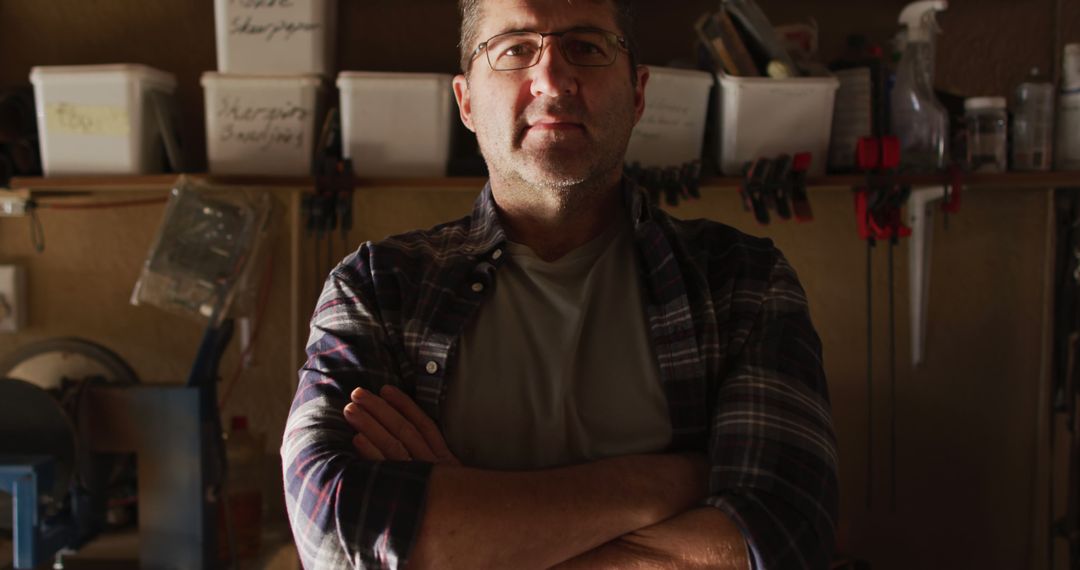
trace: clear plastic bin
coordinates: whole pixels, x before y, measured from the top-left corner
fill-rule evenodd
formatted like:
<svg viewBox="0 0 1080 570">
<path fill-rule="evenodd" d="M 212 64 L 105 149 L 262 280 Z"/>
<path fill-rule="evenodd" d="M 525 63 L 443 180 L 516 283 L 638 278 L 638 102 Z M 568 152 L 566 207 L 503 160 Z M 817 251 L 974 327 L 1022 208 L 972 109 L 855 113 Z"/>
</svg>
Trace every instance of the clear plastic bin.
<svg viewBox="0 0 1080 570">
<path fill-rule="evenodd" d="M 719 73 L 720 88 L 718 92 L 720 111 L 718 115 L 720 138 L 719 161 L 724 175 L 741 176 L 743 164 L 759 157 L 774 157 L 781 154 L 812 153 L 812 162 L 808 174 L 815 176 L 824 174 L 827 163 L 835 97 L 840 82 L 834 77 L 805 77 L 785 79 L 758 77 L 735 77 Z"/>
<path fill-rule="evenodd" d="M 643 167 L 659 167 L 680 166 L 689 162 L 701 159 L 708 109 L 711 101 L 710 94 L 714 84 L 713 76 L 707 72 L 650 66 L 650 77 L 646 85 L 644 113 L 635 127 L 628 146 L 626 158 L 627 163 L 639 162 Z"/>
<path fill-rule="evenodd" d="M 277 76 L 255 76 L 222 74 L 207 72 L 201 77 L 205 92 L 206 133 L 209 170 L 216 174 L 303 176 L 311 174 L 320 105 L 321 78 L 313 75 Z"/>
<path fill-rule="evenodd" d="M 171 113 L 171 97 L 176 85 L 175 76 L 140 64 L 33 67 L 30 76 L 34 91 L 43 168 L 46 175 L 115 174 L 144 174 L 160 172 L 164 165 L 164 157 L 161 125 L 165 123 L 159 113 Z"/>
<path fill-rule="evenodd" d="M 217 67 L 219 72 L 253 74 L 327 74 L 335 67 L 331 56 L 334 52 L 336 28 L 336 0 L 215 0 Z"/>
<path fill-rule="evenodd" d="M 347 72 L 339 73 L 337 85 L 340 90 L 343 156 L 351 160 L 356 175 L 367 177 L 440 177 L 445 175 L 449 158 L 452 121 L 457 120 L 451 84 L 454 76 L 443 74 L 368 72 Z"/>
</svg>

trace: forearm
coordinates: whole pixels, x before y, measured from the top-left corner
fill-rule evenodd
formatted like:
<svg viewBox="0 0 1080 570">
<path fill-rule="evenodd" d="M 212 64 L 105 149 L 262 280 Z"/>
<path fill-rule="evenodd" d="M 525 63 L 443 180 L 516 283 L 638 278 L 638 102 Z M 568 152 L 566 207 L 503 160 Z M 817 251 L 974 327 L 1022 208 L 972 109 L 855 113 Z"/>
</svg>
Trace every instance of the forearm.
<svg viewBox="0 0 1080 570">
<path fill-rule="evenodd" d="M 629 533 L 558 566 L 559 570 L 618 568 L 643 570 L 660 568 L 743 570 L 750 568 L 746 540 L 734 522 L 719 510 L 711 507 L 703 507 L 686 512 L 654 525 Z"/>
<path fill-rule="evenodd" d="M 702 455 L 639 455 L 612 458 L 571 467 L 529 472 L 502 472 L 436 465 L 430 479 L 427 504 L 416 543 L 410 558 L 409 568 L 504 567 L 550 567 L 580 555 L 628 533 L 660 522 L 692 507 L 704 497 L 706 468 Z"/>
</svg>

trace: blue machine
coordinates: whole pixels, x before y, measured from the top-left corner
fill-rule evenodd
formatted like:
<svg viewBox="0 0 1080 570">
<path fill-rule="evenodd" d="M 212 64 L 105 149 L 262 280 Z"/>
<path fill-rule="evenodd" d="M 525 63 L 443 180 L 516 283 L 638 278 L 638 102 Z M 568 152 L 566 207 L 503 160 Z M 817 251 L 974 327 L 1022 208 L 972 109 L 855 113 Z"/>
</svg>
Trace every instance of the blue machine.
<svg viewBox="0 0 1080 570">
<path fill-rule="evenodd" d="M 53 484 L 53 458 L 45 456 L 18 457 L 0 457 L 0 490 L 8 493 L 13 497 L 14 568 L 33 568 L 45 557 L 74 542 L 77 535 L 73 525 L 59 524 L 49 525 L 38 508 L 39 499 Z"/>
<path fill-rule="evenodd" d="M 104 473 L 117 457 L 136 455 L 140 567 L 153 569 L 204 570 L 218 567 L 217 508 L 225 472 L 225 461 L 216 396 L 217 366 L 232 333 L 232 321 L 226 319 L 220 327 L 208 327 L 186 385 L 145 386 L 137 384 L 127 365 L 98 345 L 75 339 L 45 342 L 0 363 L 0 499 L 10 496 L 15 569 L 33 569 L 65 550 L 77 550 L 105 527 L 106 502 Z M 4 522 L 4 503 L 0 501 L 0 523 Z M 60 370 L 75 363 L 76 372 Z"/>
</svg>

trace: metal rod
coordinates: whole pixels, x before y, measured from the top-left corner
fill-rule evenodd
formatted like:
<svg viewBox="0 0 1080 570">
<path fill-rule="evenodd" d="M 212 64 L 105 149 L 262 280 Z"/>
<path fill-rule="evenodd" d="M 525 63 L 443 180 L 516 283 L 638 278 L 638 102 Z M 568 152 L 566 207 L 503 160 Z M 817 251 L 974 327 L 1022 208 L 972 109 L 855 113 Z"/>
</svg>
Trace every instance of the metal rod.
<svg viewBox="0 0 1080 570">
<path fill-rule="evenodd" d="M 873 238 L 868 238 L 867 245 L 866 265 L 867 269 L 866 293 L 867 305 L 867 328 L 866 332 L 867 348 L 867 370 L 866 374 L 867 396 L 867 448 L 866 471 L 866 506 L 868 510 L 872 508 L 873 481 L 873 390 L 872 375 L 873 371 L 872 314 L 873 309 L 872 296 L 872 253 L 874 245 Z"/>
<path fill-rule="evenodd" d="M 891 511 L 895 513 L 897 501 L 896 484 L 896 361 L 895 324 L 894 279 L 894 250 L 896 243 L 895 235 L 889 242 L 888 255 L 888 284 L 889 338 L 890 396 L 890 501 Z"/>
</svg>

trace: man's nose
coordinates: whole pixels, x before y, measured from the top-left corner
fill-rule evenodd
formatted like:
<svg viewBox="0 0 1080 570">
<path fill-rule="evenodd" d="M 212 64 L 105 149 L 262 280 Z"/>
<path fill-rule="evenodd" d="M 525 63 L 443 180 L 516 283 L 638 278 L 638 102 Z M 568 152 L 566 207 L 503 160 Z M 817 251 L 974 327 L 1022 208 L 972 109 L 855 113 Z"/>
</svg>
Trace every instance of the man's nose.
<svg viewBox="0 0 1080 570">
<path fill-rule="evenodd" d="M 578 80 L 576 67 L 571 64 L 565 59 L 558 43 L 558 38 L 549 36 L 545 40 L 545 44 L 536 65 L 530 68 L 531 76 L 531 91 L 533 95 L 562 96 L 576 94 L 578 89 Z"/>
</svg>

